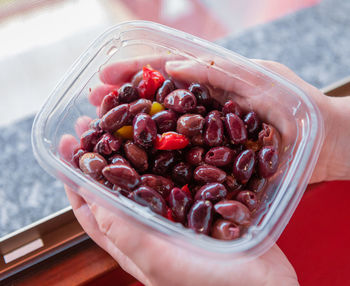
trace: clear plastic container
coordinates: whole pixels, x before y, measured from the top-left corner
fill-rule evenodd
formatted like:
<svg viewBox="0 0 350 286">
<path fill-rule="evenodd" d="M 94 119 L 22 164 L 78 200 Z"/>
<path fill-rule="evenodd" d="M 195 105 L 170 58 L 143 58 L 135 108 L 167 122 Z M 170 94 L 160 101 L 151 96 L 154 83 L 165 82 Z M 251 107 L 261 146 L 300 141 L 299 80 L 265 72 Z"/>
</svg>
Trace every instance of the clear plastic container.
<svg viewBox="0 0 350 286">
<path fill-rule="evenodd" d="M 35 156 L 44 169 L 70 186 L 79 193 L 83 193 L 118 215 L 126 218 L 132 223 L 138 224 L 144 231 L 203 254 L 232 258 L 251 258 L 261 254 L 272 246 L 285 227 L 302 197 L 314 168 L 323 142 L 324 134 L 323 120 L 318 109 L 310 98 L 294 85 L 270 71 L 241 56 L 214 44 L 179 31 L 155 23 L 140 21 L 135 21 L 117 25 L 100 36 L 76 62 L 57 86 L 37 115 L 33 126 L 32 139 Z M 74 123 L 80 116 L 85 115 L 96 118 L 96 109 L 88 101 L 89 90 L 101 84 L 99 73 L 101 69 L 115 62 L 149 56 L 164 58 L 157 64 L 153 63 L 152 67 L 165 72 L 170 61 L 175 60 L 184 60 L 187 65 L 195 68 L 196 72 L 188 74 L 183 80 L 191 81 L 199 79 L 206 84 L 221 82 L 216 86 L 211 86 L 212 91 L 222 101 L 231 96 L 246 110 L 251 109 L 256 110 L 263 120 L 272 124 L 281 132 L 282 145 L 278 172 L 271 178 L 265 191 L 264 201 L 254 218 L 252 225 L 242 237 L 233 241 L 220 241 L 204 235 L 197 234 L 156 214 L 124 197 L 111 194 L 107 188 L 97 183 L 73 167 L 60 156 L 58 149 L 60 138 L 65 134 L 75 134 Z M 141 69 L 145 63 L 139 63 L 133 68 Z"/>
</svg>

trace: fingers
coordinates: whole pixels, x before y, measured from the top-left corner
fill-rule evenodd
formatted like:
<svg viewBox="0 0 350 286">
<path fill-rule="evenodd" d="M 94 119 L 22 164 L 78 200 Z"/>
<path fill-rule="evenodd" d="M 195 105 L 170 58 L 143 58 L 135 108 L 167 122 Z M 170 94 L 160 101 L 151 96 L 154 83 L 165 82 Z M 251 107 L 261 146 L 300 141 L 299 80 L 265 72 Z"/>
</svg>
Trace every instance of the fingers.
<svg viewBox="0 0 350 286">
<path fill-rule="evenodd" d="M 145 283 L 147 281 L 145 276 L 132 260 L 126 256 L 112 243 L 108 237 L 107 237 L 101 232 L 93 214 L 92 213 L 88 204 L 82 197 L 77 194 L 69 187 L 65 185 L 66 193 L 72 207 L 75 216 L 80 224 L 84 230 L 94 241 L 96 243 L 113 257 L 119 264 L 123 269 L 132 275 L 137 279 Z"/>
<path fill-rule="evenodd" d="M 92 90 L 90 94 L 89 95 L 89 100 L 92 105 L 96 106 L 100 106 L 105 95 L 119 88 L 115 85 L 104 84 L 99 86 L 98 86 Z"/>
<path fill-rule="evenodd" d="M 67 162 L 71 161 L 73 155 L 75 150 L 79 147 L 79 143 L 78 142 L 74 136 L 69 134 L 66 134 L 61 137 L 61 138 L 58 149 L 60 154 L 64 160 L 69 161 Z"/>
<path fill-rule="evenodd" d="M 83 133 L 89 129 L 89 125 L 92 120 L 90 117 L 86 116 L 82 116 L 78 118 L 75 124 L 75 131 L 78 137 L 80 137 Z"/>
<path fill-rule="evenodd" d="M 109 65 L 100 71 L 100 79 L 103 83 L 111 85 L 119 85 L 122 83 L 130 81 L 132 77 L 135 73 L 139 71 L 146 65 L 151 65 L 152 68 L 157 69 L 163 69 L 165 62 L 176 58 L 177 56 L 173 55 L 161 56 L 151 56 L 137 57 L 125 60 L 119 61 Z"/>
</svg>

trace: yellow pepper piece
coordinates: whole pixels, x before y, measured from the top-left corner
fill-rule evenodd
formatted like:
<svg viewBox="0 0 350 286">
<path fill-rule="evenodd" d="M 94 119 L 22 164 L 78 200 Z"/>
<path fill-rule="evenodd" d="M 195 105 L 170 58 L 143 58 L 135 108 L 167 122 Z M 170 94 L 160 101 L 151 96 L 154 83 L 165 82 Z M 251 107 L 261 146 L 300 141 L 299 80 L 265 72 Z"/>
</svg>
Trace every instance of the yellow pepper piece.
<svg viewBox="0 0 350 286">
<path fill-rule="evenodd" d="M 127 139 L 132 140 L 133 138 L 133 126 L 129 125 L 126 125 L 115 131 L 114 135 L 122 137 L 123 139 Z"/>
<path fill-rule="evenodd" d="M 164 110 L 164 109 L 163 105 L 158 102 L 153 102 L 151 108 L 149 115 L 150 114 L 152 116 L 157 113 Z"/>
</svg>

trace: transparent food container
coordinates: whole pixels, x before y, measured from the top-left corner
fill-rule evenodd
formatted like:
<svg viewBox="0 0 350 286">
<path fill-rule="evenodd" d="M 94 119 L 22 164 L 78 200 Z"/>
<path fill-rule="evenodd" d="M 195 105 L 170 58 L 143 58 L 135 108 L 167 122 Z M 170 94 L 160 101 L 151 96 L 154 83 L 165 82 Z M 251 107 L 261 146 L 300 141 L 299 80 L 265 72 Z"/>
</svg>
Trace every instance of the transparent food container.
<svg viewBox="0 0 350 286">
<path fill-rule="evenodd" d="M 250 258 L 260 255 L 272 246 L 286 226 L 305 190 L 317 160 L 324 137 L 323 121 L 318 109 L 310 98 L 294 85 L 270 71 L 241 56 L 214 44 L 179 31 L 155 23 L 140 21 L 122 23 L 112 28 L 99 37 L 77 61 L 54 90 L 35 119 L 32 134 L 32 140 L 35 156 L 44 169 L 70 186 L 77 192 L 102 205 L 119 216 L 128 220 L 130 224 L 137 224 L 144 231 L 203 254 L 232 258 Z M 81 116 L 97 117 L 95 107 L 90 104 L 88 98 L 91 90 L 101 85 L 100 71 L 114 63 L 130 61 L 134 64 L 128 66 L 136 71 L 148 63 L 148 58 L 152 66 L 165 74 L 170 70 L 170 75 L 184 84 L 196 81 L 209 85 L 212 93 L 221 103 L 232 97 L 246 110 L 255 110 L 264 121 L 272 124 L 279 130 L 282 138 L 279 167 L 277 173 L 269 179 L 261 206 L 255 215 L 251 225 L 241 238 L 231 241 L 221 241 L 204 235 L 200 235 L 160 216 L 124 197 L 113 194 L 104 186 L 91 179 L 62 158 L 58 150 L 61 137 L 65 134 L 75 134 L 74 123 Z M 159 56 L 162 60 L 154 61 Z"/>
</svg>

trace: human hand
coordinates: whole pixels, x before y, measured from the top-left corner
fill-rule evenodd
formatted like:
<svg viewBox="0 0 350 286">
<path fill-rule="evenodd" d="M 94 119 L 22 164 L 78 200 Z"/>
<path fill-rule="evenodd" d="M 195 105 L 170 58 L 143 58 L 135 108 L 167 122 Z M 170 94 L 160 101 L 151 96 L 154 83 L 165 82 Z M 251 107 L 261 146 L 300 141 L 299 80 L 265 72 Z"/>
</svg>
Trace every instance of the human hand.
<svg viewBox="0 0 350 286">
<path fill-rule="evenodd" d="M 66 191 L 76 217 L 89 236 L 99 245 L 115 258 L 124 269 L 146 285 L 286 285 L 298 285 L 297 278 L 293 268 L 279 248 L 275 245 L 263 255 L 253 260 L 237 264 L 235 260 L 223 260 L 211 258 L 206 258 L 197 253 L 189 251 L 146 232 L 141 228 L 137 227 L 91 200 L 82 191 L 80 196 L 66 186 Z M 97 106 L 101 103 L 103 95 L 110 88 L 125 80 L 141 67 L 136 64 L 124 63 L 120 66 L 112 66 L 102 72 L 101 79 L 106 85 L 94 91 L 89 100 Z M 60 151 L 63 157 L 68 160 L 78 143 L 73 136 L 65 135 L 62 139 L 60 146 Z M 77 122 L 76 129 L 78 136 L 86 130 L 90 119 L 82 116 Z M 182 73 L 178 73 L 181 69 L 169 66 L 168 73 L 178 77 L 186 73 L 186 69 L 182 69 Z M 131 74 L 120 73 L 124 70 Z M 120 72 L 115 73 L 116 69 Z"/>
</svg>

